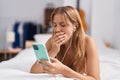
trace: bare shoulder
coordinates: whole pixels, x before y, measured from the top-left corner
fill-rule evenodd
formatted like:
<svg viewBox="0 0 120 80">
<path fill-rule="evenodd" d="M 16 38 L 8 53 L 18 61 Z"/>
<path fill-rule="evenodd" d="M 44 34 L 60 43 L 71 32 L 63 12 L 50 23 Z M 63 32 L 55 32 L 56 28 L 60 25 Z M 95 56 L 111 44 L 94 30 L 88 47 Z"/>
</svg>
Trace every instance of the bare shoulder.
<svg viewBox="0 0 120 80">
<path fill-rule="evenodd" d="M 86 68 L 87 74 L 91 75 L 89 76 L 94 76 L 94 77 L 96 80 L 100 80 L 100 76 L 99 63 L 99 56 L 98 58 L 99 54 L 98 56 L 98 50 L 94 39 L 91 37 L 87 35 L 86 34 L 85 40 L 86 38 Z"/>
<path fill-rule="evenodd" d="M 96 45 L 95 41 L 91 36 L 87 35 L 85 37 L 86 43 L 86 47 L 92 45 Z"/>
<path fill-rule="evenodd" d="M 97 52 L 97 46 L 94 39 L 90 36 L 86 35 L 85 37 L 86 43 L 86 50 L 87 54 L 95 54 L 93 53 Z"/>
<path fill-rule="evenodd" d="M 93 38 L 91 36 L 87 35 L 85 37 L 86 43 L 88 43 L 88 44 L 92 42 L 95 42 Z"/>
</svg>

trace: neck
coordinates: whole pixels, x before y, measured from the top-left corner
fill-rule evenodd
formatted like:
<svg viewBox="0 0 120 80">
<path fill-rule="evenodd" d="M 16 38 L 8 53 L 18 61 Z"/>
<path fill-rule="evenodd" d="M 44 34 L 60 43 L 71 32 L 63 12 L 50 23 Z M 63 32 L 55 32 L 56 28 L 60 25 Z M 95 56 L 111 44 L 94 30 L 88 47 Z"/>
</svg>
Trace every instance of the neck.
<svg viewBox="0 0 120 80">
<path fill-rule="evenodd" d="M 66 48 L 72 45 L 72 37 L 64 44 L 65 48 Z"/>
<path fill-rule="evenodd" d="M 66 49 L 69 45 L 70 47 L 70 41 L 68 41 L 65 45 L 64 43 L 64 45 Z"/>
</svg>

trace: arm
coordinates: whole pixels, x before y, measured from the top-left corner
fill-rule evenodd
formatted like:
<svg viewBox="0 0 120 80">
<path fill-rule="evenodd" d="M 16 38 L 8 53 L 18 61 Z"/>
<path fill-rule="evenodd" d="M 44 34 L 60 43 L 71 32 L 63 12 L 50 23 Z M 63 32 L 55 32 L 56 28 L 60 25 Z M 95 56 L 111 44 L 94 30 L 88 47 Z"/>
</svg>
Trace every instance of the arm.
<svg viewBox="0 0 120 80">
<path fill-rule="evenodd" d="M 96 45 L 94 41 L 91 37 L 87 37 L 86 39 L 87 43 L 86 48 L 86 57 L 87 55 L 86 64 L 86 68 L 87 74 L 85 75 L 79 73 L 66 66 L 56 59 L 53 58 L 51 61 L 53 62 L 51 63 L 47 62 L 47 64 L 50 66 L 45 67 L 47 66 L 42 67 L 45 68 L 43 69 L 49 72 L 47 73 L 58 74 L 62 74 L 66 77 L 77 78 L 81 80 L 100 80 L 99 68 L 99 64 L 97 50 Z"/>
<path fill-rule="evenodd" d="M 61 45 L 56 45 L 56 40 L 55 42 L 56 37 L 54 38 L 53 36 L 49 39 L 48 40 L 46 43 L 46 47 L 50 57 L 55 57 L 59 50 L 60 46 Z M 36 61 L 32 66 L 30 72 L 33 73 L 40 73 L 44 72 L 43 69 L 43 65 L 42 65 Z M 59 38 L 58 41 L 60 40 Z"/>
<path fill-rule="evenodd" d="M 42 64 L 39 63 L 39 61 L 36 61 L 32 66 L 30 72 L 33 73 L 43 73 L 44 72 Z M 47 52 L 48 51 L 50 51 L 51 47 L 50 38 L 46 43 Z M 49 53 L 49 55 L 50 55 L 50 54 Z"/>
<path fill-rule="evenodd" d="M 52 36 L 46 43 L 46 47 L 50 57 L 55 57 L 56 55 L 55 54 L 57 53 L 53 51 L 52 48 L 51 40 Z"/>
<path fill-rule="evenodd" d="M 87 44 L 86 49 L 87 61 L 86 59 L 87 63 L 87 67 L 86 65 L 87 69 L 87 75 L 93 76 L 92 77 L 96 80 L 100 80 L 100 76 L 99 65 L 98 52 L 98 50 L 94 40 L 90 37 L 88 37 L 90 36 L 86 37 Z"/>
<path fill-rule="evenodd" d="M 32 66 L 30 72 L 31 73 L 43 73 L 44 72 L 42 64 L 40 64 L 37 60 Z"/>
<path fill-rule="evenodd" d="M 87 46 L 86 44 L 86 58 L 87 56 L 86 63 L 86 67 L 87 75 L 85 75 L 78 73 L 67 67 L 65 69 L 63 72 L 63 76 L 64 75 L 68 77 L 73 77 L 77 78 L 81 80 L 100 80 L 99 64 L 98 57 L 97 47 L 94 41 L 91 37 L 87 36 L 86 39 L 87 44 L 86 42 Z"/>
<path fill-rule="evenodd" d="M 50 57 L 55 57 L 59 51 L 60 49 L 60 47 L 65 40 L 66 36 L 67 35 L 62 32 L 58 32 L 60 33 L 55 33 L 57 34 L 53 36 L 47 41 L 46 46 L 48 52 Z M 34 63 L 31 69 L 31 72 L 36 73 L 44 72 L 43 71 L 43 65 L 35 63 L 35 65 Z"/>
<path fill-rule="evenodd" d="M 46 47 L 48 51 L 50 57 L 55 57 L 59 51 L 60 50 L 60 46 L 63 44 L 67 37 L 67 35 L 63 32 L 59 32 L 57 33 L 48 40 L 46 44 Z"/>
</svg>

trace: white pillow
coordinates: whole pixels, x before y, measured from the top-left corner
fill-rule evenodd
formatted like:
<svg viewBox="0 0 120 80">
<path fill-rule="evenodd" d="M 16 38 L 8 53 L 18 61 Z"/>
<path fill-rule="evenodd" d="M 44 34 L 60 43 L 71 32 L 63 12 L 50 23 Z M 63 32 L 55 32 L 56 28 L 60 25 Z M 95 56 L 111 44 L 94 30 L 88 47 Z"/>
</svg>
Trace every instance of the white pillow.
<svg viewBox="0 0 120 80">
<path fill-rule="evenodd" d="M 34 38 L 36 42 L 39 42 L 45 44 L 47 41 L 52 35 L 53 34 L 37 34 L 33 36 L 35 37 Z"/>
</svg>

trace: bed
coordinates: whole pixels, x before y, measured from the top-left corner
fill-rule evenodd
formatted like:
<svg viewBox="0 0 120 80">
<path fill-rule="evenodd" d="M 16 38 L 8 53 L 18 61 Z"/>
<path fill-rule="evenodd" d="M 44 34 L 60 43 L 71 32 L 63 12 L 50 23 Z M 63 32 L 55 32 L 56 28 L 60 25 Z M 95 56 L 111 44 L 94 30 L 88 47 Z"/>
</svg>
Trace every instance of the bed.
<svg viewBox="0 0 120 80">
<path fill-rule="evenodd" d="M 54 75 L 45 73 L 39 74 L 35 74 L 29 73 L 30 69 L 32 65 L 36 60 L 35 56 L 33 52 L 33 49 L 32 48 L 28 48 L 22 51 L 15 57 L 7 61 L 2 61 L 0 64 L 0 80 L 9 80 L 7 79 L 12 80 L 74 80 L 74 78 L 68 78 L 64 77 L 60 74 Z M 110 48 L 105 47 L 105 46 L 101 39 L 95 39 L 98 46 L 99 55 L 100 65 L 100 70 L 101 80 L 120 80 L 120 71 L 119 73 L 120 69 L 120 51 L 118 50 L 117 50 Z M 35 35 L 34 37 L 36 41 L 37 42 L 41 41 L 39 42 L 45 43 L 47 40 L 51 35 L 49 34 L 37 34 L 39 35 Z"/>
<path fill-rule="evenodd" d="M 100 65 L 100 70 L 101 80 L 120 80 L 120 75 L 119 77 L 120 73 L 120 51 L 116 49 L 110 48 L 105 46 L 105 44 L 102 39 L 103 38 L 97 38 L 99 37 L 95 38 L 94 38 L 97 44 L 98 48 L 99 59 Z"/>
</svg>

